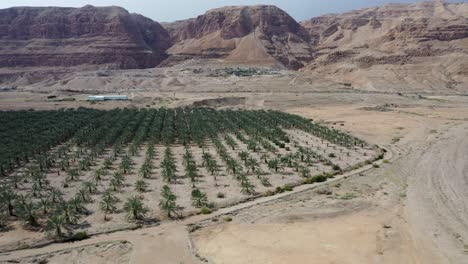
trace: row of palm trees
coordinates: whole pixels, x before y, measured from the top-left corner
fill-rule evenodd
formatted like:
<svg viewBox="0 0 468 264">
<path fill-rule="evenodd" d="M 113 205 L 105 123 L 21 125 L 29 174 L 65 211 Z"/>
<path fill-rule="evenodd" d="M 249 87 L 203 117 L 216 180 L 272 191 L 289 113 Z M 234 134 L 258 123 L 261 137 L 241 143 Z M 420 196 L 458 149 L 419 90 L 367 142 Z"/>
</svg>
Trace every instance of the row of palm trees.
<svg viewBox="0 0 468 264">
<path fill-rule="evenodd" d="M 268 150 L 273 152 L 275 147 L 268 142 L 272 142 L 279 147 L 290 141 L 283 128 L 293 128 L 300 129 L 333 143 L 350 147 L 364 142 L 345 133 L 319 124 L 298 116 L 274 111 L 254 111 L 226 110 L 216 111 L 212 109 L 180 109 L 139 110 L 121 109 L 106 111 L 102 111 L 86 109 L 51 111 L 44 111 L 0 112 L 0 119 L 3 127 L 0 131 L 0 147 L 5 150 L 0 155 L 0 173 L 5 174 L 24 161 L 28 161 L 37 155 L 49 151 L 53 146 L 74 136 L 78 146 L 84 145 L 91 149 L 92 156 L 98 155 L 111 145 L 122 146 L 116 140 L 119 136 L 125 141 L 134 131 L 125 131 L 126 135 L 120 136 L 121 126 L 133 126 L 141 122 L 145 123 L 138 132 L 144 136 L 149 131 L 155 143 L 172 144 L 178 142 L 182 144 L 188 144 L 193 141 L 202 146 L 207 136 L 201 128 L 209 124 L 214 124 L 212 132 L 219 134 L 223 132 L 235 133 L 240 130 L 244 131 L 253 139 L 266 138 L 258 143 Z M 130 146 L 131 153 L 134 153 L 145 137 L 135 140 L 135 146 Z"/>
<path fill-rule="evenodd" d="M 28 182 L 24 183 L 17 177 L 8 177 L 9 185 L 17 188 L 23 184 L 30 192 L 30 197 L 13 199 L 14 203 L 5 195 L 0 197 L 7 216 L 11 213 L 21 215 L 31 224 L 37 222 L 34 208 L 42 208 L 42 213 L 57 221 L 57 206 L 50 210 L 44 210 L 47 199 L 44 195 L 44 190 L 48 191 L 52 190 L 46 174 L 55 171 L 59 177 L 63 171 L 66 176 L 63 187 L 82 185 L 72 199 L 66 201 L 75 212 L 86 214 L 85 205 L 93 201 L 93 196 L 99 194 L 98 187 L 104 181 L 108 181 L 108 189 L 103 192 L 99 201 L 106 215 L 115 212 L 116 204 L 115 193 L 120 191 L 126 184 L 126 175 L 134 172 L 132 157 L 138 154 L 143 144 L 148 142 L 145 160 L 137 173 L 142 177 L 133 184 L 137 193 L 129 204 L 139 207 L 136 197 L 143 203 L 143 195 L 149 187 L 145 180 L 151 178 L 154 168 L 152 161 L 156 155 L 155 146 L 159 144 L 167 144 L 160 167 L 162 175 L 167 183 L 176 183 L 179 176 L 174 155 L 169 145 L 176 143 L 187 145 L 184 157 L 185 176 L 191 179 L 193 190 L 192 197 L 195 204 L 205 206 L 205 194 L 195 186 L 200 176 L 189 147 L 192 142 L 203 147 L 202 164 L 216 179 L 221 167 L 216 158 L 207 150 L 211 142 L 227 171 L 237 178 L 243 192 L 249 194 L 255 193 L 255 189 L 248 176 L 257 175 L 264 185 L 268 183 L 261 168 L 263 162 L 271 172 L 281 172 L 286 167 L 293 168 L 304 177 L 308 177 L 310 173 L 308 166 L 318 159 L 336 168 L 331 160 L 321 156 L 309 149 L 298 147 L 296 152 L 279 156 L 277 147 L 281 147 L 290 140 L 282 128 L 302 129 L 314 135 L 321 137 L 333 143 L 348 146 L 362 142 L 341 132 L 330 129 L 296 116 L 272 111 L 245 111 L 202 109 L 178 109 L 140 110 L 120 109 L 109 111 L 102 111 L 81 109 L 70 112 L 66 119 L 63 112 L 54 117 L 60 121 L 48 123 L 54 128 L 48 130 L 45 121 L 38 122 L 30 131 L 44 135 L 40 130 L 45 128 L 54 140 L 45 140 L 47 147 L 37 145 L 25 155 L 19 157 L 18 163 L 28 161 L 33 163 L 23 171 L 28 175 Z M 99 157 L 105 157 L 104 163 L 93 173 L 93 179 L 82 183 L 81 176 L 92 168 Z M 233 150 L 240 149 L 235 139 L 247 145 L 247 151 L 239 151 L 239 159 L 232 158 L 225 146 Z M 64 223 L 72 224 L 70 210 L 65 210 Z M 164 193 L 167 204 L 172 204 L 173 198 L 168 189 Z M 11 146 L 11 136 L 6 140 L 0 139 L 1 146 Z M 1 173 L 8 174 L 10 165 L 4 162 Z M 121 158 L 116 171 L 109 173 L 117 159 Z M 146 215 L 145 210 L 140 214 L 132 214 L 136 220 Z M 248 153 L 261 153 L 260 160 Z M 13 168 L 17 159 L 10 159 Z M 6 120 L 7 127 L 11 127 L 11 121 Z M 4 130 L 0 128 L 0 134 L 7 135 Z M 64 141 L 68 141 L 54 148 L 52 147 Z M 0 120 L 5 117 L 0 112 Z M 34 115 L 30 120 L 42 115 Z"/>
<path fill-rule="evenodd" d="M 77 131 L 88 124 L 88 122 L 94 118 L 100 118 L 104 113 L 100 111 L 80 108 L 75 110 L 43 111 L 0 111 L 0 146 L 0 175 L 5 176 L 10 173 L 17 167 L 29 162 L 38 156 L 46 153 L 58 144 L 62 143 L 72 138 Z"/>
</svg>

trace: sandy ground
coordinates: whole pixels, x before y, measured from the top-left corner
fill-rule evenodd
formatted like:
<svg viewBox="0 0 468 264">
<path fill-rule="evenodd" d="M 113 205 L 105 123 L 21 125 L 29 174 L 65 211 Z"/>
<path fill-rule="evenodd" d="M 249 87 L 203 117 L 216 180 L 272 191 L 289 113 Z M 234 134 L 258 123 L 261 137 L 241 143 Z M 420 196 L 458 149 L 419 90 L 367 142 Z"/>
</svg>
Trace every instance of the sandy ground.
<svg viewBox="0 0 468 264">
<path fill-rule="evenodd" d="M 466 166 L 468 125 L 466 121 L 468 114 L 466 105 L 454 111 L 445 107 L 428 109 L 424 106 L 401 109 L 393 108 L 388 112 L 360 110 L 359 105 L 327 106 L 312 109 L 294 108 L 289 111 L 307 116 L 320 117 L 332 123 L 342 121 L 347 129 L 373 142 L 387 145 L 397 155 L 394 160 L 378 169 L 366 173 L 361 177 L 344 180 L 338 189 L 332 186 L 325 191 L 331 193 L 327 199 L 313 191 L 284 201 L 280 200 L 241 212 L 232 216 L 234 220 L 226 224 L 210 224 L 193 235 L 199 254 L 214 263 L 302 263 L 306 258 L 312 263 L 464 263 L 468 262 L 467 247 L 467 215 L 468 196 L 466 192 L 467 179 Z"/>
<path fill-rule="evenodd" d="M 149 210 L 146 221 L 150 224 L 154 224 L 161 219 L 167 219 L 166 215 L 159 207 L 162 186 L 167 184 L 163 179 L 160 166 L 166 146 L 157 145 L 155 149 L 157 155 L 152 160 L 154 168 L 150 178 L 144 180 L 148 185 L 147 191 L 138 194 L 134 188 L 135 183 L 140 177 L 137 172 L 144 162 L 147 146 L 143 144 L 137 155 L 132 156 L 133 167 L 125 177 L 125 185 L 115 196 L 120 200 L 116 204 L 117 211 L 104 217 L 104 213 L 98 208 L 102 193 L 110 187 L 111 175 L 117 170 L 122 157 L 117 158 L 109 172 L 97 187 L 97 192 L 91 195 L 92 201 L 85 205 L 89 213 L 81 218 L 72 232 L 85 231 L 89 234 L 97 234 L 136 227 L 138 223 L 128 222 L 123 206 L 128 196 L 137 194 L 141 196 L 145 205 Z M 221 171 L 213 176 L 206 168 L 201 166 L 203 149 L 193 144 L 190 148 L 198 166 L 200 177 L 195 185 L 207 195 L 208 201 L 214 203 L 217 208 L 233 205 L 249 199 L 251 195 L 242 193 L 238 182 L 233 175 L 228 172 L 224 163 L 218 156 L 214 146 L 208 145 L 206 149 L 217 159 Z M 296 153 L 295 141 L 300 146 L 314 149 L 318 153 L 325 157 L 332 152 L 337 157 L 329 159 L 346 171 L 357 164 L 363 164 L 367 160 L 373 160 L 378 156 L 379 152 L 369 146 L 363 148 L 359 146 L 351 149 L 329 143 L 300 130 L 287 130 L 292 141 L 285 145 L 291 150 L 280 149 L 280 154 Z M 261 162 L 261 168 L 271 185 L 265 187 L 255 175 L 248 174 L 258 196 L 267 192 L 274 192 L 276 188 L 286 185 L 298 185 L 305 179 L 292 168 L 285 168 L 283 172 L 273 173 L 269 172 L 267 165 L 263 163 L 261 154 L 274 155 L 262 149 L 249 155 Z M 177 203 L 181 208 L 180 213 L 184 215 L 197 214 L 201 209 L 193 206 L 190 194 L 192 190 L 190 179 L 184 176 L 185 170 L 182 162 L 186 147 L 175 145 L 171 146 L 178 170 L 177 177 L 177 184 L 168 184 L 177 197 Z M 0 239 L 0 252 L 21 248 L 27 245 L 39 244 L 47 241 L 46 235 L 39 232 L 25 230 L 19 220 L 10 224 L 8 230 L 4 231 Z M 76 195 L 84 182 L 92 182 L 94 172 L 103 165 L 105 159 L 112 152 L 108 149 L 101 158 L 96 159 L 91 169 L 82 173 L 79 181 L 69 182 L 64 195 L 64 199 L 71 199 Z M 52 187 L 62 190 L 67 173 L 62 172 L 58 176 L 55 169 L 46 175 Z M 302 163 L 310 169 L 310 175 L 316 175 L 333 171 L 332 167 L 316 160 L 313 165 Z M 241 164 L 243 163 L 240 159 L 238 153 L 243 150 L 247 150 L 247 145 L 236 139 L 238 146 L 234 151 L 230 147 L 228 153 Z M 31 190 L 31 183 L 23 183 L 17 192 L 23 194 Z M 224 197 L 217 197 L 217 193 L 223 193 Z M 248 135 L 243 136 L 248 139 Z"/>
<path fill-rule="evenodd" d="M 128 263 L 130 254 L 132 250 L 132 245 L 125 241 L 118 241 L 114 242 L 106 242 L 98 244 L 80 247 L 59 251 L 57 251 L 40 255 L 18 259 L 18 263 L 43 263 L 54 264 L 69 263 L 78 264 L 95 263 L 112 264 L 110 263 L 121 264 Z"/>
<path fill-rule="evenodd" d="M 247 101 L 237 106 L 248 108 L 274 108 L 320 120 L 348 131 L 370 142 L 384 146 L 391 151 L 392 157 L 379 167 L 344 177 L 309 190 L 310 186 L 297 187 L 294 194 L 284 194 L 254 201 L 223 209 L 210 216 L 195 216 L 180 222 L 163 222 L 160 226 L 96 236 L 90 239 L 73 244 L 56 244 L 42 248 L 17 251 L 0 255 L 0 261 L 25 257 L 108 241 L 127 240 L 133 245 L 129 263 L 200 263 L 203 258 L 213 263 L 303 263 L 306 258 L 311 263 L 468 263 L 468 232 L 467 221 L 468 195 L 467 191 L 468 119 L 468 98 L 464 96 L 443 96 L 422 98 L 408 95 L 345 93 L 265 93 L 260 91 L 248 93 L 240 92 L 229 95 L 247 97 Z M 191 104 L 190 93 L 180 93 L 173 105 Z M 191 98 L 223 97 L 222 94 L 210 94 L 198 93 Z M 199 226 L 198 230 L 189 233 L 186 228 L 188 224 Z M 233 219 L 226 223 L 224 213 Z"/>
</svg>

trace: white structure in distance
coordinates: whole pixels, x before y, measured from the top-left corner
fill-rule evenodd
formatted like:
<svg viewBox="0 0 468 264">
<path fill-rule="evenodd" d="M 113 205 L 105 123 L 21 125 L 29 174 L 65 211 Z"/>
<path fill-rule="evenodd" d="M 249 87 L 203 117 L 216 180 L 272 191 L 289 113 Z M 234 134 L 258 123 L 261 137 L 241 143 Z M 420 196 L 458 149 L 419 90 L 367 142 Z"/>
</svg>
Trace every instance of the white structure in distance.
<svg viewBox="0 0 468 264">
<path fill-rule="evenodd" d="M 88 101 L 100 101 L 117 100 L 129 100 L 129 99 L 128 95 L 91 95 L 93 96 L 88 96 Z"/>
</svg>

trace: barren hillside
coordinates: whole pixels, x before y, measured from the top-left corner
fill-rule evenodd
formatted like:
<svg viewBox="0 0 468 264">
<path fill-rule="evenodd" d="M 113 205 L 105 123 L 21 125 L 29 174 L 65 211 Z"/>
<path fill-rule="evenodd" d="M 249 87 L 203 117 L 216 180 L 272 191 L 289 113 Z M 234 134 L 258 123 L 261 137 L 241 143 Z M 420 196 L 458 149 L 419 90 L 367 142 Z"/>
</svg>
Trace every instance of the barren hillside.
<svg viewBox="0 0 468 264">
<path fill-rule="evenodd" d="M 181 73 L 166 81 L 156 77 L 140 82 L 140 74 L 108 71 L 103 77 L 100 70 L 110 70 L 150 68 L 184 69 L 186 65 L 201 67 L 249 65 L 302 71 L 301 75 L 308 76 L 307 87 L 325 89 L 321 84 L 332 83 L 347 89 L 353 89 L 390 92 L 467 93 L 468 74 L 468 3 L 423 2 L 415 4 L 391 4 L 339 14 L 324 15 L 299 23 L 282 10 L 274 6 L 263 5 L 253 6 L 231 6 L 210 10 L 198 17 L 161 25 L 141 15 L 131 14 L 119 7 L 109 7 L 57 8 L 53 7 L 35 8 L 25 7 L 0 10 L 0 86 L 48 87 L 67 86 L 77 79 L 83 80 L 83 71 L 87 71 L 86 83 L 92 87 L 64 87 L 64 89 L 78 89 L 98 88 L 91 84 L 102 84 L 109 88 L 121 89 L 123 84 L 147 90 L 151 84 L 164 83 L 166 88 L 171 89 L 171 84 L 184 83 L 185 73 Z M 119 76 L 104 80 L 107 76 Z M 296 84 L 295 78 L 290 84 Z M 89 75 L 89 71 L 97 73 Z"/>
<path fill-rule="evenodd" d="M 430 90 L 444 87 L 451 89 L 466 87 L 468 72 L 468 3 L 451 4 L 436 2 L 424 2 L 410 5 L 406 4 L 390 4 L 380 7 L 363 9 L 342 14 L 321 16 L 302 23 L 311 36 L 311 43 L 315 48 L 316 59 L 304 69 L 309 72 L 326 76 L 335 81 L 347 83 L 355 87 L 365 87 L 369 89 L 384 90 L 393 89 L 397 86 L 409 87 Z"/>
<path fill-rule="evenodd" d="M 305 62 L 312 60 L 312 53 L 310 45 L 308 44 L 309 36 L 302 26 L 284 11 L 274 6 L 237 6 L 227 7 L 211 10 L 195 19 L 177 22 L 173 24 L 166 25 L 170 30 L 174 44 L 168 52 L 175 58 L 190 58 L 194 57 L 211 58 L 222 58 L 229 62 L 264 64 L 273 65 L 277 63 L 281 63 L 289 68 L 296 69 L 303 67 Z"/>
<path fill-rule="evenodd" d="M 34 7 L 23 7 L 4 9 L 0 10 L 0 67 L 15 67 L 72 66 L 90 64 L 120 69 L 156 67 L 165 57 L 164 52 L 169 46 L 169 35 L 158 23 L 140 15 L 132 14 L 119 7 L 100 7 L 86 6 L 82 8 Z"/>
</svg>

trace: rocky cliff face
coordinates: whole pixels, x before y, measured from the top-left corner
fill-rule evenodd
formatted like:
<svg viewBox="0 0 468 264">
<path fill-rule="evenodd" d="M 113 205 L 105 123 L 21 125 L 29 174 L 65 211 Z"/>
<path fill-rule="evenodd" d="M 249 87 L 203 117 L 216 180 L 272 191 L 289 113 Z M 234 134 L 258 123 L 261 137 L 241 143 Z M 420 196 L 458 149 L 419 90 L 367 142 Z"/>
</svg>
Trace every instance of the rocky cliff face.
<svg viewBox="0 0 468 264">
<path fill-rule="evenodd" d="M 0 67 L 26 67 L 94 65 L 117 69 L 144 68 L 173 65 L 189 59 L 215 58 L 224 63 L 278 66 L 296 70 L 300 69 L 320 78 L 328 78 L 347 87 L 374 89 L 398 86 L 440 87 L 459 88 L 468 82 L 468 3 L 448 3 L 432 1 L 414 4 L 390 4 L 379 7 L 362 9 L 341 14 L 324 15 L 299 23 L 279 8 L 268 5 L 227 7 L 211 10 L 196 18 L 161 25 L 140 15 L 130 14 L 120 7 L 46 8 L 12 8 L 0 10 Z"/>
<path fill-rule="evenodd" d="M 275 63 L 279 62 L 289 68 L 297 69 L 302 67 L 313 58 L 309 42 L 309 36 L 306 30 L 284 11 L 276 7 L 262 5 L 256 6 L 226 7 L 212 10 L 194 19 L 164 25 L 169 29 L 174 44 L 169 51 L 172 56 L 179 57 L 189 57 L 222 58 L 229 62 L 250 63 Z"/>
<path fill-rule="evenodd" d="M 86 6 L 82 8 L 46 8 L 24 7 L 4 9 L 0 10 L 0 67 L 62 66 L 73 66 L 86 64 L 101 65 L 122 69 L 129 68 L 144 68 L 157 66 L 165 57 L 165 50 L 170 46 L 170 37 L 167 31 L 158 23 L 139 15 L 131 14 L 119 7 L 107 7 L 101 8 L 90 6 Z"/>
<path fill-rule="evenodd" d="M 338 81 L 350 84 L 358 88 L 366 88 L 379 89 L 392 83 L 404 86 L 412 86 L 429 87 L 442 86 L 456 88 L 466 84 L 468 63 L 468 3 L 447 3 L 434 1 L 414 4 L 390 4 L 379 7 L 365 9 L 334 15 L 325 15 L 300 23 L 309 32 L 311 43 L 314 47 L 316 57 L 314 61 L 307 65 L 304 69 L 322 76 L 327 75 Z"/>
</svg>

